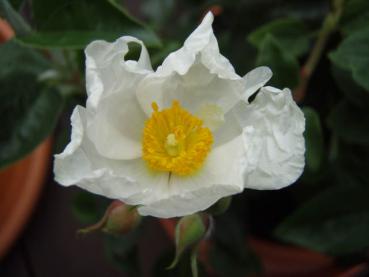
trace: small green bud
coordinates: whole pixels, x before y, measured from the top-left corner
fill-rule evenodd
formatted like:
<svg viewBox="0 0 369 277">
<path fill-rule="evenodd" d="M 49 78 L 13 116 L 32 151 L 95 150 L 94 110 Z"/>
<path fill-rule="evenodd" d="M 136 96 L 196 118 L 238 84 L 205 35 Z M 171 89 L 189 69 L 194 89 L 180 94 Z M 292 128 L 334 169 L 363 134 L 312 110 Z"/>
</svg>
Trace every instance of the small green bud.
<svg viewBox="0 0 369 277">
<path fill-rule="evenodd" d="M 107 233 L 112 234 L 125 234 L 137 227 L 139 223 L 141 218 L 138 213 L 136 208 L 125 204 L 120 201 L 116 200 L 110 204 L 101 220 L 95 224 L 82 229 L 78 230 L 78 234 L 86 234 L 95 231 L 100 230 Z"/>
<path fill-rule="evenodd" d="M 112 209 L 107 220 L 105 225 L 102 231 L 113 234 L 125 234 L 136 228 L 140 222 L 141 218 L 137 211 L 138 210 L 134 207 L 123 204 Z"/>
<path fill-rule="evenodd" d="M 194 214 L 187 216 L 183 217 L 178 221 L 175 234 L 176 252 L 175 258 L 171 265 L 167 268 L 170 269 L 176 266 L 183 252 L 189 249 L 194 249 L 199 243 L 203 239 L 207 232 L 209 219 L 207 215 L 203 214 Z"/>
</svg>

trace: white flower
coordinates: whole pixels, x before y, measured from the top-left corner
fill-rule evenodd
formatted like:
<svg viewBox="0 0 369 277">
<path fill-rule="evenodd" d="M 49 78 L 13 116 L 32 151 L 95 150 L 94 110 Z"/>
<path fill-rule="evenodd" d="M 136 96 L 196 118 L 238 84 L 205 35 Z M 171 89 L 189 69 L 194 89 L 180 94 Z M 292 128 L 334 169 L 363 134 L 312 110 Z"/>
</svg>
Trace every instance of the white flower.
<svg viewBox="0 0 369 277">
<path fill-rule="evenodd" d="M 94 41 L 86 47 L 86 82 L 88 97 L 86 107 L 77 106 L 72 115 L 72 138 L 64 152 L 55 156 L 55 180 L 65 186 L 76 185 L 94 193 L 121 200 L 130 205 L 138 205 L 139 214 L 166 218 L 191 214 L 205 209 L 223 197 L 242 192 L 244 188 L 265 189 L 277 189 L 290 185 L 299 177 L 303 169 L 305 148 L 303 134 L 305 124 L 303 114 L 294 102 L 288 89 L 281 90 L 270 87 L 263 87 L 272 74 L 268 67 L 256 68 L 243 77 L 237 75 L 229 61 L 219 53 L 218 45 L 212 29 L 213 15 L 209 12 L 200 25 L 187 39 L 182 48 L 170 54 L 156 71 L 152 70 L 148 53 L 143 43 L 136 38 L 125 36 L 112 43 Z M 139 61 L 123 60 L 128 51 L 128 43 L 137 43 L 142 47 Z M 249 97 L 261 89 L 252 103 L 248 102 Z"/>
</svg>

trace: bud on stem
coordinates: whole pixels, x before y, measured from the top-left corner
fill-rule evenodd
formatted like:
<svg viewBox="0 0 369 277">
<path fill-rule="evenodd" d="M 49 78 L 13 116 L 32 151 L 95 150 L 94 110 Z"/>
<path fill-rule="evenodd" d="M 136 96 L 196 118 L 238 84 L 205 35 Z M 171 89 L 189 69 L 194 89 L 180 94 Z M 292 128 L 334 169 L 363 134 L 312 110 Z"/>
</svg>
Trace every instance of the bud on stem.
<svg viewBox="0 0 369 277">
<path fill-rule="evenodd" d="M 171 269 L 175 267 L 183 253 L 187 250 L 192 250 L 192 255 L 196 260 L 197 252 L 197 247 L 200 242 L 206 235 L 209 223 L 209 219 L 208 215 L 204 214 L 194 214 L 192 215 L 186 216 L 180 219 L 177 224 L 175 233 L 176 253 L 174 260 L 171 264 L 167 269 Z M 191 262 L 192 266 L 198 264 L 192 260 Z"/>
<path fill-rule="evenodd" d="M 95 224 L 82 229 L 78 230 L 78 234 L 86 234 L 95 231 L 100 230 L 107 233 L 112 234 L 125 234 L 137 227 L 139 223 L 141 218 L 137 211 L 135 207 L 127 205 L 117 200 L 115 200 L 110 204 L 101 220 Z"/>
</svg>

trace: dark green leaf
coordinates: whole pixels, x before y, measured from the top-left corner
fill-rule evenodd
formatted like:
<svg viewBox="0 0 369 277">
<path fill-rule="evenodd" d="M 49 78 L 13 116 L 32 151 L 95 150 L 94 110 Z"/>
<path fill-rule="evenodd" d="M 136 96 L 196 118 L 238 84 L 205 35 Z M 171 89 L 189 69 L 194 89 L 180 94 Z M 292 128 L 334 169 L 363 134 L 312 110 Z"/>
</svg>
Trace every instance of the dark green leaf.
<svg viewBox="0 0 369 277">
<path fill-rule="evenodd" d="M 53 48 L 78 49 L 82 49 L 89 43 L 94 40 L 98 39 L 102 39 L 108 41 L 113 41 L 122 35 L 118 32 L 91 31 L 59 31 L 57 32 L 34 32 L 27 36 L 21 37 L 16 38 L 19 42 L 31 47 L 44 49 Z"/>
<path fill-rule="evenodd" d="M 299 66 L 297 61 L 295 57 L 290 54 L 287 49 L 282 46 L 277 39 L 275 39 L 272 35 L 268 34 L 263 40 L 259 51 L 257 61 L 257 65 L 269 66 L 273 72 L 273 76 L 271 81 L 271 85 L 282 88 L 287 87 L 292 88 L 296 87 L 299 81 Z"/>
<path fill-rule="evenodd" d="M 369 106 L 369 93 L 363 88 L 356 83 L 353 79 L 351 72 L 348 70 L 342 69 L 336 66 L 332 65 L 331 71 L 333 76 L 336 83 L 340 89 L 344 94 L 347 100 L 348 100 L 355 105 L 364 108 Z"/>
<path fill-rule="evenodd" d="M 306 122 L 306 126 L 304 136 L 305 136 L 306 150 L 305 154 L 306 160 L 306 169 L 312 172 L 318 172 L 321 167 L 323 161 L 324 153 L 324 144 L 322 130 L 319 115 L 314 109 L 308 107 L 304 107 L 303 110 L 305 116 Z"/>
<path fill-rule="evenodd" d="M 0 137 L 0 167 L 3 167 L 21 158 L 30 152 L 48 136 L 55 126 L 57 119 L 63 105 L 63 98 L 57 91 L 50 89 L 44 89 L 35 83 L 35 76 L 18 72 L 7 76 L 7 82 L 0 80 L 0 89 L 1 99 L 0 110 L 2 113 L 2 120 L 4 123 L 2 126 L 2 133 Z"/>
<path fill-rule="evenodd" d="M 63 105 L 63 99 L 59 92 L 53 89 L 45 88 L 37 79 L 38 74 L 47 68 L 47 63 L 42 57 L 32 50 L 23 48 L 11 41 L 0 46 L 0 109 L 2 116 L 2 126 L 0 136 L 0 167 L 3 167 L 21 158 L 30 152 L 50 134 L 54 127 L 60 111 Z"/>
<path fill-rule="evenodd" d="M 28 34 L 31 30 L 29 26 L 13 7 L 11 5 L 7 0 L 1 0 L 0 3 L 0 16 L 4 17 L 10 24 L 18 36 L 19 35 L 24 35 Z"/>
<path fill-rule="evenodd" d="M 339 46 L 338 49 L 331 53 L 329 56 L 333 63 L 339 67 L 350 71 L 354 79 L 357 83 L 368 91 L 369 91 L 369 70 L 368 72 L 369 64 L 369 27 L 359 31 L 346 38 Z"/>
<path fill-rule="evenodd" d="M 354 106 L 347 101 L 342 101 L 334 108 L 329 116 L 328 121 L 329 125 L 334 133 L 339 137 L 348 142 L 356 144 L 365 145 L 369 145 L 369 115 L 367 109 L 361 109 L 358 107 Z"/>
<path fill-rule="evenodd" d="M 32 7 L 34 18 L 34 26 L 36 33 L 32 33 L 28 36 L 18 38 L 24 43 L 34 47 L 45 48 L 54 48 L 58 47 L 63 48 L 84 48 L 86 44 L 96 39 L 113 40 L 124 35 L 131 35 L 139 38 L 143 40 L 147 46 L 152 47 L 160 46 L 160 42 L 156 35 L 146 26 L 133 17 L 113 0 L 98 0 L 91 2 L 87 0 L 73 1 L 75 0 L 59 0 L 51 1 L 43 0 L 33 1 Z"/>
<path fill-rule="evenodd" d="M 334 181 L 339 184 L 346 186 L 367 186 L 367 181 L 369 178 L 369 146 L 354 145 L 350 145 L 341 141 L 337 140 L 335 149 L 337 153 L 335 158 L 332 162 L 332 172 L 334 177 Z"/>
<path fill-rule="evenodd" d="M 326 252 L 335 255 L 341 255 L 359 251 L 369 246 L 369 200 L 369 189 L 366 187 L 353 187 L 342 186 L 329 189 L 319 195 L 306 203 L 285 220 L 276 230 L 276 235 L 283 240 L 309 248 L 317 251 Z"/>
<path fill-rule="evenodd" d="M 345 1 L 345 5 L 343 9 L 343 13 L 340 22 L 340 26 L 342 30 L 345 35 L 349 35 L 361 30 L 361 29 L 369 27 L 369 1 L 365 0 L 348 0 L 350 1 Z"/>
<path fill-rule="evenodd" d="M 41 55 L 37 52 L 31 49 L 24 47 L 13 41 L 9 41 L 1 45 L 0 46 L 1 55 L 0 56 L 0 78 L 5 80 L 5 76 L 14 72 L 20 69 L 23 73 L 27 73 L 35 76 L 40 74 L 49 68 L 49 64 L 47 60 Z"/>
<path fill-rule="evenodd" d="M 309 44 L 308 35 L 308 31 L 306 27 L 302 21 L 292 18 L 283 18 L 268 23 L 260 27 L 249 35 L 248 39 L 251 44 L 260 49 L 262 46 L 265 38 L 269 34 L 276 38 L 284 50 L 294 56 L 298 56 L 304 54 L 308 50 Z"/>
</svg>

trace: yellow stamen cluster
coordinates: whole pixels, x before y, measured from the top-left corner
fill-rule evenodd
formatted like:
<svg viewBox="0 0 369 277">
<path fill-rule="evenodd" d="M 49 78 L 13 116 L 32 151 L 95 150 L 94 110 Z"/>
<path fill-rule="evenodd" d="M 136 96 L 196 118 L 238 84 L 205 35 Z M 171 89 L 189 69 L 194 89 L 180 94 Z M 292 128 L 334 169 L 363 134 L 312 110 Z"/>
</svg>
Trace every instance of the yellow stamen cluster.
<svg viewBox="0 0 369 277">
<path fill-rule="evenodd" d="M 159 111 L 159 106 L 155 103 L 152 104 L 153 110 L 152 116 L 146 122 L 143 133 L 143 158 L 151 169 L 159 171 L 170 172 L 179 175 L 188 175 L 200 168 L 211 148 L 213 141 L 213 137 L 211 131 L 207 128 L 202 126 L 203 122 L 181 107 L 178 101 L 174 101 L 172 107 Z"/>
</svg>

